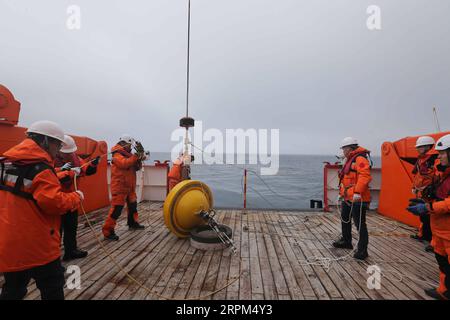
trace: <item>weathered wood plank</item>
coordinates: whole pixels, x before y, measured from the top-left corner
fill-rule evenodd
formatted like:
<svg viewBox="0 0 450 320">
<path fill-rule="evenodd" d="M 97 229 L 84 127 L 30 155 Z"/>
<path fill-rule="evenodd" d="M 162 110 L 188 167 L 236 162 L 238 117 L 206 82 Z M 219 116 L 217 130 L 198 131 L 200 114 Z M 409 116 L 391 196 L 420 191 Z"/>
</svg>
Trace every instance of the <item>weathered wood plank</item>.
<svg viewBox="0 0 450 320">
<path fill-rule="evenodd" d="M 332 214 L 249 210 L 246 215 L 240 210 L 218 210 L 216 218 L 221 223 L 229 225 L 234 230 L 233 237 L 238 249 L 238 255 L 230 255 L 229 251 L 202 252 L 191 247 L 188 241 L 179 240 L 168 232 L 163 221 L 161 203 L 144 203 L 139 205 L 140 221 L 149 226 L 143 231 L 130 232 L 126 226 L 126 219 L 121 217 L 116 228 L 121 240 L 117 242 L 101 241 L 122 267 L 140 282 L 151 289 L 151 293 L 132 282 L 106 257 L 81 216 L 78 237 L 79 247 L 89 250 L 89 256 L 85 259 L 63 263 L 67 265 L 77 264 L 82 270 L 82 290 L 65 290 L 66 299 L 132 299 L 197 298 L 208 295 L 207 299 L 251 300 L 276 299 L 429 299 L 422 290 L 438 282 L 438 269 L 433 255 L 425 252 L 422 244 L 408 238 L 413 229 L 401 229 L 397 223 L 373 213 L 368 213 L 367 220 L 370 233 L 369 256 L 366 262 L 359 262 L 350 257 L 334 262 L 328 272 L 323 267 L 306 263 L 307 259 L 313 256 L 324 259 L 345 255 L 348 251 L 333 248 L 331 242 L 340 235 L 340 221 L 338 215 Z M 371 263 L 381 267 L 383 273 L 381 290 L 369 290 L 366 285 L 367 277 L 366 269 Z M 108 208 L 89 214 L 96 233 L 102 240 L 101 229 Z M 40 292 L 31 280 L 26 300 L 40 299 Z M 222 288 L 239 276 L 238 281 L 213 295 L 214 291 Z M 356 241 L 357 234 L 355 229 L 353 235 Z M 0 285 L 4 281 L 0 274 Z"/>
</svg>

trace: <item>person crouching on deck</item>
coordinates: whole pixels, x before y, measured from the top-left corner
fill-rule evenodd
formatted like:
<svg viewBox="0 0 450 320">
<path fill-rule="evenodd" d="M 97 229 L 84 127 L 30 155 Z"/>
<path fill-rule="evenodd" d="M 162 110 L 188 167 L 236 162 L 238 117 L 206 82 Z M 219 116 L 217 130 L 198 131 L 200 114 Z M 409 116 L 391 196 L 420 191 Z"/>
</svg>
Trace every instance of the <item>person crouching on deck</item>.
<svg viewBox="0 0 450 320">
<path fill-rule="evenodd" d="M 62 191 L 61 186 L 53 167 L 53 162 L 64 140 L 64 132 L 56 123 L 49 121 L 40 121 L 31 125 L 28 130 L 26 139 L 3 154 L 4 158 L 1 162 L 0 189 L 0 270 L 4 275 L 5 281 L 0 296 L 0 300 L 18 300 L 26 297 L 28 284 L 33 278 L 43 300 L 64 299 L 64 293 L 63 289 L 65 284 L 64 272 L 60 260 L 61 252 L 60 248 L 61 240 L 59 231 L 61 216 L 68 211 L 73 211 L 77 209 L 84 197 L 81 191 L 66 193 Z"/>
<path fill-rule="evenodd" d="M 172 167 L 169 172 L 168 175 L 169 192 L 179 183 L 182 181 L 191 179 L 190 174 L 190 165 L 194 160 L 194 155 L 189 155 L 185 157 L 181 154 L 173 163 Z"/>
<path fill-rule="evenodd" d="M 439 266 L 440 274 L 440 284 L 438 288 L 433 288 L 425 290 L 426 294 L 436 299 L 442 300 L 446 300 L 450 299 L 450 135 L 446 135 L 437 141 L 435 149 L 439 152 L 439 159 L 440 163 L 437 167 L 437 178 L 433 184 L 434 193 L 432 202 L 413 203 L 406 209 L 415 215 L 419 216 L 430 215 L 431 228 L 433 236 L 432 241 L 432 245 L 434 249 L 436 259 Z"/>
<path fill-rule="evenodd" d="M 94 175 L 97 171 L 97 166 L 101 157 L 98 157 L 88 163 L 83 160 L 76 154 L 77 148 L 76 144 L 73 138 L 67 135 L 64 137 L 64 143 L 55 161 L 55 168 L 62 187 L 62 191 L 69 193 L 75 191 L 74 181 L 75 175 L 78 177 Z M 69 211 L 64 215 L 62 216 L 61 231 L 63 235 L 63 241 L 65 252 L 63 259 L 65 261 L 87 257 L 87 252 L 77 248 L 78 210 L 74 211 Z"/>
<path fill-rule="evenodd" d="M 116 241 L 120 239 L 115 233 L 116 221 L 120 216 L 126 202 L 128 211 L 128 217 L 127 222 L 129 229 L 139 230 L 145 228 L 138 221 L 136 186 L 136 172 L 142 168 L 142 162 L 146 159 L 145 155 L 139 156 L 132 153 L 132 148 L 135 141 L 130 135 L 123 135 L 120 139 L 117 145 L 112 148 L 111 177 L 111 187 L 112 201 L 109 213 L 102 230 L 105 238 Z"/>
<path fill-rule="evenodd" d="M 366 211 L 369 206 L 371 198 L 369 187 L 371 180 L 371 172 L 370 151 L 358 146 L 357 140 L 348 136 L 342 141 L 341 146 L 346 160 L 344 165 L 339 174 L 340 182 L 340 190 L 341 212 L 342 238 L 332 244 L 337 248 L 353 249 L 352 240 L 352 218 L 359 232 L 359 240 L 357 249 L 353 257 L 362 261 L 368 257 L 368 232 L 366 222 Z"/>
<path fill-rule="evenodd" d="M 422 201 L 429 202 L 431 201 L 429 193 L 430 187 L 432 185 L 435 174 L 437 160 L 438 156 L 437 152 L 433 149 L 435 141 L 432 137 L 426 136 L 418 137 L 416 144 L 416 148 L 419 155 L 412 172 L 414 177 L 413 180 L 413 189 L 412 191 L 416 197 L 416 201 Z M 432 238 L 432 233 L 430 223 L 430 215 L 424 215 L 420 217 L 420 223 L 418 235 L 412 235 L 411 238 L 421 241 L 431 242 Z M 425 251 L 433 251 L 432 245 L 428 245 Z"/>
</svg>

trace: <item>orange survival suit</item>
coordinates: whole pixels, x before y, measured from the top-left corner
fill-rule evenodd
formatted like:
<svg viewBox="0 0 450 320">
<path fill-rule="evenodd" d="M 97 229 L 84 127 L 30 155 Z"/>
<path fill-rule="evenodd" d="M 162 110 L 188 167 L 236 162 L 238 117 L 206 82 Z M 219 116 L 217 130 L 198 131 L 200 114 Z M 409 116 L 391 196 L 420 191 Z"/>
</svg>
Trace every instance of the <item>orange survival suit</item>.
<svg viewBox="0 0 450 320">
<path fill-rule="evenodd" d="M 45 265 L 60 258 L 60 221 L 61 215 L 70 210 L 76 210 L 81 201 L 80 196 L 76 193 L 66 193 L 62 192 L 60 183 L 53 169 L 53 162 L 49 154 L 31 139 L 26 139 L 22 142 L 4 153 L 5 159 L 2 163 L 0 182 L 0 272 L 17 272 Z"/>
<path fill-rule="evenodd" d="M 343 200 L 341 203 L 341 218 L 342 236 L 341 240 L 333 244 L 334 246 L 341 247 L 340 245 L 344 245 L 345 247 L 352 248 L 352 219 L 359 232 L 358 248 L 354 256 L 368 257 L 367 251 L 369 239 L 368 231 L 366 223 L 366 214 L 371 198 L 369 187 L 371 179 L 371 164 L 369 161 L 370 152 L 362 147 L 358 147 L 347 156 L 347 160 L 339 174 L 340 184 L 340 196 Z M 361 196 L 360 200 L 354 201 L 355 193 Z"/>
<path fill-rule="evenodd" d="M 176 159 L 178 160 L 175 160 L 168 174 L 169 192 L 179 183 L 182 181 L 182 177 L 183 165 L 182 161 L 180 159 Z"/>
<path fill-rule="evenodd" d="M 113 157 L 111 164 L 111 189 L 112 199 L 111 208 L 103 227 L 103 233 L 106 238 L 113 233 L 117 220 L 120 216 L 125 203 L 127 203 L 128 211 L 128 226 L 132 227 L 138 224 L 137 200 L 136 189 L 136 172 L 142 168 L 142 164 L 137 155 L 132 154 L 132 153 L 119 144 L 118 144 L 112 148 Z"/>
<path fill-rule="evenodd" d="M 185 163 L 181 157 L 181 156 L 175 160 L 168 174 L 168 178 L 169 192 L 179 183 L 184 180 L 188 180 L 191 179 L 190 176 L 191 171 L 190 170 L 190 166 L 185 164 Z M 191 155 L 191 162 L 194 161 L 194 156 Z"/>
<path fill-rule="evenodd" d="M 414 168 L 412 172 L 414 177 L 413 180 L 413 192 L 419 200 L 421 199 L 427 202 L 431 202 L 430 194 L 428 193 L 429 187 L 433 184 L 435 176 L 436 170 L 436 165 L 438 154 L 434 151 L 430 151 L 423 155 L 419 155 L 418 159 L 415 164 Z M 432 233 L 430 223 L 430 215 L 425 215 L 420 217 L 421 222 L 419 227 L 419 231 L 417 237 L 421 240 L 431 241 L 432 237 Z"/>
<path fill-rule="evenodd" d="M 71 170 L 62 170 L 62 166 L 67 162 L 62 159 L 62 157 L 57 157 L 55 161 L 55 170 L 59 179 L 61 183 L 62 189 L 65 192 L 71 192 L 75 191 L 74 180 L 75 176 L 75 172 Z M 77 177 L 77 183 L 80 177 L 89 176 L 95 174 L 97 171 L 97 166 L 91 162 L 87 163 L 86 161 L 82 159 L 75 153 L 71 154 L 71 159 L 70 161 L 73 168 L 78 167 L 81 169 L 81 173 Z"/>
<path fill-rule="evenodd" d="M 363 202 L 371 202 L 371 196 L 369 188 L 369 184 L 372 180 L 371 175 L 371 165 L 368 159 L 370 153 L 366 148 L 359 147 L 351 152 L 347 159 L 347 160 L 339 175 L 340 181 L 340 196 L 346 201 L 352 202 L 355 193 L 360 194 Z"/>
<path fill-rule="evenodd" d="M 97 171 L 97 165 L 99 158 L 96 159 L 88 163 L 82 159 L 74 152 L 66 155 L 64 157 L 60 155 L 56 157 L 55 163 L 56 171 L 62 187 L 63 192 L 71 193 L 75 191 L 74 179 L 76 173 L 72 170 L 62 170 L 62 167 L 65 163 L 70 162 L 73 168 L 80 168 L 80 173 L 77 177 L 77 186 L 79 181 L 79 177 L 94 175 Z M 87 252 L 78 250 L 77 247 L 78 211 L 69 211 L 64 215 L 62 217 L 61 233 L 63 234 L 63 239 L 65 254 L 63 260 L 69 260 L 72 258 L 80 258 L 86 256 Z"/>
<path fill-rule="evenodd" d="M 445 299 L 450 299 L 450 167 L 444 167 L 438 164 L 437 169 L 438 182 L 435 185 L 435 198 L 431 205 L 431 211 L 430 215 L 431 223 L 431 227 L 433 234 L 432 244 L 439 267 L 440 271 L 440 285 L 437 290 Z"/>
</svg>

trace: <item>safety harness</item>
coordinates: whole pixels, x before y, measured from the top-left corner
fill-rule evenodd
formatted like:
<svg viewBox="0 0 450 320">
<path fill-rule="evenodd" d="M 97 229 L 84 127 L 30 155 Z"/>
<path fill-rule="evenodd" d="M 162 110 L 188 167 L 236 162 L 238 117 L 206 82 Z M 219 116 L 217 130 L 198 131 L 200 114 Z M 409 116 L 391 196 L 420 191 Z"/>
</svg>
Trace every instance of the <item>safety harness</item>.
<svg viewBox="0 0 450 320">
<path fill-rule="evenodd" d="M 435 200 L 441 201 L 450 196 L 450 168 L 446 168 L 440 165 L 438 165 L 438 171 L 444 172 L 440 179 L 438 184 L 434 185 L 434 190 L 432 190 L 433 195 Z"/>
<path fill-rule="evenodd" d="M 363 151 L 356 154 L 346 162 L 342 169 L 339 173 L 339 185 L 337 186 L 342 186 L 342 181 L 345 176 L 346 175 L 350 172 L 358 172 L 352 168 L 352 165 L 356 162 L 357 158 L 362 157 L 363 157 L 369 161 L 369 165 L 371 169 L 373 166 L 373 162 L 370 156 L 370 151 Z M 344 187 L 344 195 L 346 196 L 349 189 L 355 186 L 354 184 Z"/>
<path fill-rule="evenodd" d="M 23 191 L 25 179 L 31 181 L 35 178 L 34 177 L 43 171 L 49 169 L 55 173 L 54 168 L 48 164 L 42 162 L 30 164 L 22 165 L 10 163 L 6 163 L 5 158 L 0 158 L 1 173 L 0 174 L 0 190 L 9 192 L 19 197 L 34 201 L 36 200 L 33 197 L 32 193 L 27 192 Z M 7 179 L 10 182 L 15 180 L 14 186 L 8 185 L 6 183 Z"/>
<path fill-rule="evenodd" d="M 427 174 L 426 170 L 427 171 L 434 168 L 435 163 L 438 157 L 438 155 L 437 154 L 433 154 L 428 156 L 422 161 L 419 159 L 417 160 L 413 170 L 412 173 L 415 174 L 419 173 L 423 174 Z"/>
</svg>

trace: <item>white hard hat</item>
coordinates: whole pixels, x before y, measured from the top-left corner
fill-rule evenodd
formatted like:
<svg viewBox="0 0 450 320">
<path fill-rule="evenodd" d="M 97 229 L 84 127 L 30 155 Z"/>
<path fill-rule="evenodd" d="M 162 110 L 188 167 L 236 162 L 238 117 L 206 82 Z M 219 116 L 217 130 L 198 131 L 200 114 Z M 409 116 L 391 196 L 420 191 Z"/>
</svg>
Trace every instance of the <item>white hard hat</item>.
<svg viewBox="0 0 450 320">
<path fill-rule="evenodd" d="M 191 160 L 191 155 L 189 154 L 185 154 L 187 155 L 183 155 L 182 160 L 185 165 L 190 165 L 192 161 Z"/>
<path fill-rule="evenodd" d="M 119 142 L 125 142 L 133 145 L 135 143 L 135 139 L 130 135 L 128 134 L 124 134 L 120 137 Z"/>
<path fill-rule="evenodd" d="M 438 151 L 444 151 L 450 149 L 450 134 L 448 135 L 446 135 L 440 138 L 436 144 L 436 145 L 435 149 Z"/>
<path fill-rule="evenodd" d="M 60 126 L 54 122 L 45 120 L 41 121 L 38 121 L 34 123 L 28 128 L 27 133 L 34 133 L 42 135 L 53 138 L 62 142 L 64 142 L 64 132 Z"/>
<path fill-rule="evenodd" d="M 428 146 L 429 145 L 431 146 L 435 144 L 435 140 L 431 137 L 429 136 L 422 136 L 418 138 L 416 142 L 416 148 L 424 146 Z"/>
<path fill-rule="evenodd" d="M 352 145 L 358 145 L 358 143 L 357 139 L 356 139 L 352 137 L 348 137 L 344 138 L 341 142 L 341 148 L 342 148 Z"/>
<path fill-rule="evenodd" d="M 74 140 L 71 136 L 65 135 L 64 142 L 62 147 L 60 150 L 60 152 L 65 153 L 72 153 L 77 151 L 77 146 Z"/>
</svg>

